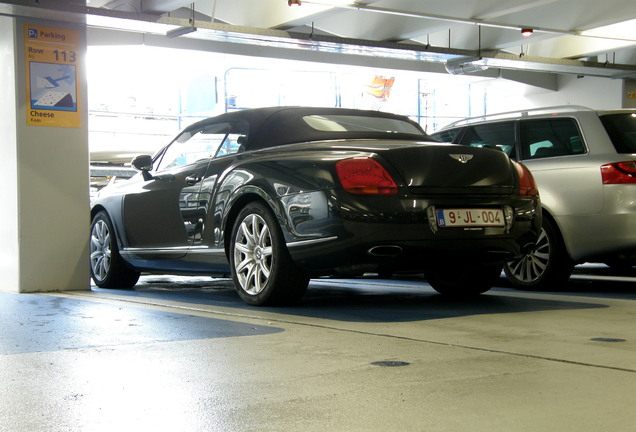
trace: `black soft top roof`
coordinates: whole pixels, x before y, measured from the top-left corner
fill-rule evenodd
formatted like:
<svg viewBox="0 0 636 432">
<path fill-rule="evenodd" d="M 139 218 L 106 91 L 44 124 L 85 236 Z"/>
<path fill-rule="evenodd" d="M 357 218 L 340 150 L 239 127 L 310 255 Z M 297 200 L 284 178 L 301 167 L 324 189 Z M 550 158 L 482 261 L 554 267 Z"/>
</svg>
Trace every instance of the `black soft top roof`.
<svg viewBox="0 0 636 432">
<path fill-rule="evenodd" d="M 433 141 L 417 123 L 404 116 L 376 111 L 339 108 L 305 107 L 272 107 L 250 109 L 230 112 L 206 119 L 193 124 L 186 128 L 185 131 L 198 130 L 215 123 L 224 122 L 246 122 L 249 126 L 249 133 L 244 147 L 248 150 L 253 150 L 280 145 L 313 141 L 341 139 L 380 139 L 403 140 Z M 371 131 L 324 131 L 313 128 L 302 119 L 312 115 L 341 115 L 386 118 L 399 120 L 410 123 L 422 134 L 395 133 Z"/>
</svg>

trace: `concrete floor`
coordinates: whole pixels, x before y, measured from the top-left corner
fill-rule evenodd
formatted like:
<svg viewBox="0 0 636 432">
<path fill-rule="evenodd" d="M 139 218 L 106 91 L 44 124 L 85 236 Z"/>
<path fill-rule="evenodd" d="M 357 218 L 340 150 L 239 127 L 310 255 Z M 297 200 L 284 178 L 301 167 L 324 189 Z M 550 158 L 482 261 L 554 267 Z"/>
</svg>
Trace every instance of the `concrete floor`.
<svg viewBox="0 0 636 432">
<path fill-rule="evenodd" d="M 439 297 L 423 280 L 314 280 L 300 305 L 282 308 L 254 308 L 241 303 L 228 280 L 145 276 L 134 291 L 100 290 L 46 294 L 0 294 L 0 431 L 118 431 L 489 431 L 591 431 L 636 432 L 636 277 L 615 277 L 602 268 L 580 268 L 567 286 L 552 292 L 523 292 L 501 285 L 474 301 L 452 302 Z"/>
</svg>

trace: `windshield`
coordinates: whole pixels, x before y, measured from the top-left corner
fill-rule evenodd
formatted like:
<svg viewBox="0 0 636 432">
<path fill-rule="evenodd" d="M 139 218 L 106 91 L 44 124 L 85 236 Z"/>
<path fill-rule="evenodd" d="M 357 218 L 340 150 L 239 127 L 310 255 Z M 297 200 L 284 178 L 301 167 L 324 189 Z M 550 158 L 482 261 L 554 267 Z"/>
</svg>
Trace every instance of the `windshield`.
<svg viewBox="0 0 636 432">
<path fill-rule="evenodd" d="M 602 116 L 601 120 L 610 137 L 611 140 L 618 153 L 636 153 L 636 113 L 622 113 L 620 114 L 610 114 Z"/>
</svg>

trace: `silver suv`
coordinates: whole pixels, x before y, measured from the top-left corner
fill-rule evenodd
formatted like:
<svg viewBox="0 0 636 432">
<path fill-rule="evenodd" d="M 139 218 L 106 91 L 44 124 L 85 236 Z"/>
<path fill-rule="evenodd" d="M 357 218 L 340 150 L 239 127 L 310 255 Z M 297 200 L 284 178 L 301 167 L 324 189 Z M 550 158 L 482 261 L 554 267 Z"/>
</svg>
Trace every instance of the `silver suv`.
<svg viewBox="0 0 636 432">
<path fill-rule="evenodd" d="M 543 209 L 543 231 L 535 249 L 527 255 L 504 266 L 504 270 L 510 281 L 517 287 L 536 289 L 558 285 L 568 280 L 576 264 L 584 262 L 601 262 L 616 268 L 636 265 L 636 110 L 597 111 L 577 106 L 564 106 L 512 112 L 456 121 L 431 135 L 439 141 L 471 146 L 499 148 L 516 160 L 523 162 L 531 171 L 539 187 Z"/>
</svg>

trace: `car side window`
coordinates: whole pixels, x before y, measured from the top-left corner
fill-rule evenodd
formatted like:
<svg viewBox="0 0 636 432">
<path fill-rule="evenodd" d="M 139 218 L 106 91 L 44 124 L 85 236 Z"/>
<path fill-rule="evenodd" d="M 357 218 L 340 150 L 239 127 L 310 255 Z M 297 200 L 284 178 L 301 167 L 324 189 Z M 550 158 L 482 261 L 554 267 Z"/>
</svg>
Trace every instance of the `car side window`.
<svg viewBox="0 0 636 432">
<path fill-rule="evenodd" d="M 522 157 L 524 159 L 536 159 L 550 157 L 569 155 L 582 154 L 586 152 L 582 137 L 574 119 L 566 118 L 525 120 L 520 122 L 520 142 Z"/>
<path fill-rule="evenodd" d="M 198 130 L 188 131 L 181 134 L 165 149 L 163 153 L 155 162 L 156 171 L 161 171 L 172 168 L 191 164 L 203 159 L 206 159 L 228 155 L 244 150 L 242 144 L 247 140 L 247 133 L 246 126 L 240 124 L 224 123 L 217 123 Z"/>
<path fill-rule="evenodd" d="M 243 146 L 246 141 L 247 136 L 240 133 L 229 133 L 223 142 L 219 147 L 215 157 L 218 157 L 233 154 L 244 150 Z"/>
<path fill-rule="evenodd" d="M 464 134 L 458 144 L 474 147 L 481 147 L 494 148 L 504 151 L 507 155 L 511 155 L 515 144 L 515 126 L 514 122 L 497 122 L 478 125 L 467 126 Z"/>
</svg>

